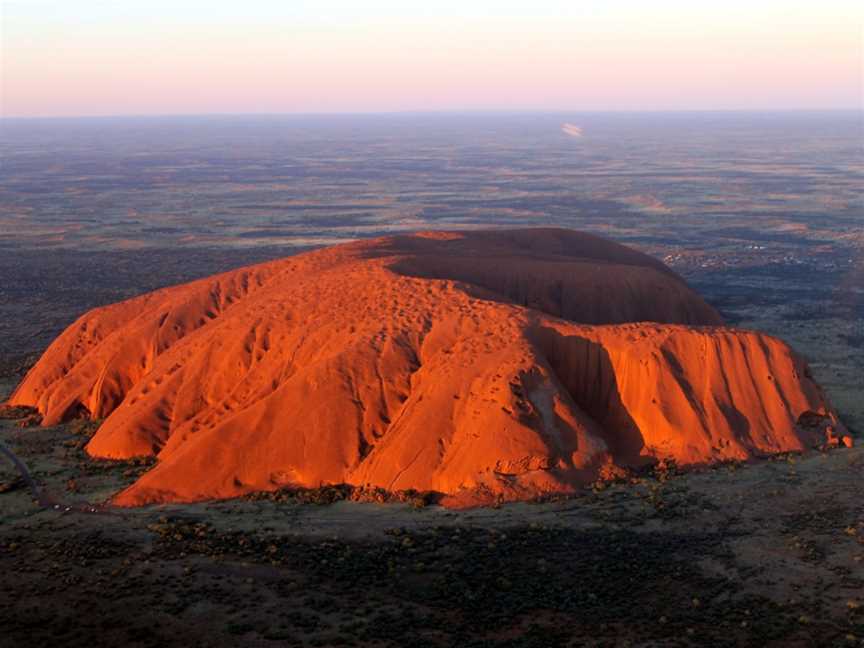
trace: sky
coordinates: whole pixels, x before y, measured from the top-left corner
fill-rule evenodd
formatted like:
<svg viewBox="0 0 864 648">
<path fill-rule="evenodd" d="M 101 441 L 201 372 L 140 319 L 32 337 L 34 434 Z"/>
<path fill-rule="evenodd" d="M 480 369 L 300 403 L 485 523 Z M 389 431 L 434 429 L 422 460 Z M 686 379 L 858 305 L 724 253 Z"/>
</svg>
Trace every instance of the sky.
<svg viewBox="0 0 864 648">
<path fill-rule="evenodd" d="M 271 113 L 342 113 L 416 111 L 524 111 L 861 109 L 864 65 L 864 3 L 842 0 L 687 0 L 493 0 L 311 0 L 0 0 L 0 115 L 8 117 Z"/>
</svg>

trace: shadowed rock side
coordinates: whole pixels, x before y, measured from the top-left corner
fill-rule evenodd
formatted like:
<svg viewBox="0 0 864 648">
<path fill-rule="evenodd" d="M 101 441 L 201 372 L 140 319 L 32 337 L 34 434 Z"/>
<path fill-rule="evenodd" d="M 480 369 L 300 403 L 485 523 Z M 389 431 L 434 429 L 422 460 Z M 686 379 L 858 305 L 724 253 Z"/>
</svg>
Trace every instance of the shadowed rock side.
<svg viewBox="0 0 864 648">
<path fill-rule="evenodd" d="M 632 466 L 668 456 L 688 465 L 804 448 L 822 441 L 826 424 L 840 425 L 801 361 L 783 342 L 760 334 L 709 326 L 694 328 L 673 323 L 717 325 L 720 317 L 665 266 L 639 253 L 598 238 L 562 230 L 525 230 L 391 237 L 330 248 L 169 288 L 85 314 L 55 341 L 12 396 L 10 404 L 38 407 L 47 425 L 75 416 L 107 417 L 87 448 L 93 456 L 111 458 L 158 454 L 158 465 L 114 499 L 123 505 L 233 497 L 251 491 L 331 483 L 370 484 L 392 490 L 432 490 L 462 497 L 528 498 L 546 492 L 566 492 L 595 479 L 606 464 Z M 589 325 L 626 319 L 643 323 Z"/>
<path fill-rule="evenodd" d="M 717 312 L 692 292 L 686 284 L 664 264 L 637 251 L 593 235 L 558 229 L 535 229 L 497 232 L 476 232 L 467 238 L 441 232 L 434 237 L 399 237 L 391 247 L 385 243 L 370 250 L 371 254 L 395 254 L 400 256 L 390 268 L 402 274 L 427 278 L 460 280 L 492 291 L 508 302 L 540 310 L 552 315 L 586 324 L 603 324 L 645 321 L 701 325 L 723 323 Z"/>
</svg>

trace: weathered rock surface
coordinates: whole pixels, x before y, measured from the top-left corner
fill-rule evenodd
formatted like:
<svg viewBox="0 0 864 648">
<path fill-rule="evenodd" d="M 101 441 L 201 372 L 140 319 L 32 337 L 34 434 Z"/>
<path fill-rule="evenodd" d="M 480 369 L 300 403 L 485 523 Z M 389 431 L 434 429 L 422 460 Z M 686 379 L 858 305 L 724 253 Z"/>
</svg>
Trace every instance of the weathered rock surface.
<svg viewBox="0 0 864 648">
<path fill-rule="evenodd" d="M 46 426 L 78 416 L 106 419 L 86 449 L 95 457 L 115 458 L 158 454 L 158 465 L 114 499 L 121 505 L 234 497 L 251 491 L 332 483 L 369 484 L 392 490 L 434 490 L 468 500 L 489 495 L 522 499 L 548 492 L 567 492 L 592 481 L 610 464 L 627 467 L 670 456 L 684 466 L 806 448 L 824 439 L 826 426 L 842 427 L 803 362 L 785 343 L 766 335 L 724 328 L 718 314 L 662 263 L 608 240 L 565 230 L 545 229 L 494 232 L 428 233 L 352 243 L 237 270 L 93 310 L 71 325 L 49 348 L 10 398 L 10 405 L 37 407 Z"/>
</svg>

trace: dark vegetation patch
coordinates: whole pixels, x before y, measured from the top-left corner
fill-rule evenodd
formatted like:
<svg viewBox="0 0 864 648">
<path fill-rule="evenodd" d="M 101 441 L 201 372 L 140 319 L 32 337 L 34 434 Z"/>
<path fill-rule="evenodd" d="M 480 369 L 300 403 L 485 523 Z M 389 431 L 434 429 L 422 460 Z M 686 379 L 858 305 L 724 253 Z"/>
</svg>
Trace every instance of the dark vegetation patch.
<svg viewBox="0 0 864 648">
<path fill-rule="evenodd" d="M 857 349 L 861 349 L 864 348 L 864 334 L 839 334 L 839 337 L 842 339 L 850 346 Z"/>
<path fill-rule="evenodd" d="M 674 461 L 661 461 L 640 471 L 608 474 L 595 491 L 620 483 L 637 500 L 614 520 L 586 513 L 586 524 L 577 528 L 523 521 L 516 526 L 476 527 L 465 523 L 409 529 L 395 526 L 360 541 L 304 532 L 303 520 L 291 517 L 297 506 L 352 500 L 424 502 L 425 493 L 396 494 L 338 486 L 259 493 L 247 497 L 296 520 L 280 530 L 248 523 L 251 510 L 210 517 L 213 509 L 205 507 L 167 513 L 112 511 L 86 516 L 39 517 L 0 529 L 0 564 L 5 584 L 0 590 L 0 624 L 11 645 L 115 646 L 238 645 L 332 646 L 529 646 L 712 645 L 826 646 L 849 645 L 847 636 L 864 637 L 864 614 L 851 607 L 840 618 L 818 591 L 800 590 L 793 599 L 760 597 L 745 581 L 762 578 L 758 568 L 742 567 L 734 548 L 751 533 L 746 524 L 695 524 L 719 503 L 692 489 Z M 818 568 L 832 560 L 831 534 L 857 525 L 857 509 L 809 499 L 800 512 L 783 517 L 779 545 L 792 547 L 796 559 Z M 117 470 L 123 462 L 92 461 L 81 449 L 100 422 L 77 420 L 55 428 L 12 432 L 9 438 L 28 452 L 48 452 L 99 471 Z M 844 588 L 862 588 L 860 576 L 848 569 L 836 577 Z M 774 461 L 798 461 L 796 452 L 773 457 Z M 589 500 L 616 496 L 614 492 L 584 495 Z M 88 473 L 81 472 L 82 491 L 86 498 Z M 740 464 L 731 462 L 716 468 L 733 471 Z M 705 561 L 725 568 L 706 570 Z M 134 468 L 147 469 L 149 459 Z"/>
<path fill-rule="evenodd" d="M 585 531 L 533 525 L 502 530 L 444 526 L 424 533 L 391 528 L 387 542 L 366 543 L 216 531 L 206 524 L 166 518 L 149 528 L 158 538 L 154 551 L 171 560 L 191 555 L 262 564 L 302 575 L 310 612 L 297 612 L 291 620 L 292 632 L 322 630 L 322 615 L 338 613 L 351 618 L 348 646 L 383 640 L 386 645 L 565 646 L 575 638 L 591 637 L 598 645 L 614 645 L 623 639 L 676 644 L 731 646 L 747 641 L 780 643 L 800 637 L 804 625 L 812 636 L 837 637 L 837 630 L 812 620 L 797 606 L 781 606 L 759 597 L 738 597 L 736 585 L 724 578 L 707 576 L 697 567 L 699 559 L 710 554 L 722 558 L 729 535 L 696 532 L 687 534 L 645 533 L 609 529 Z M 364 613 L 342 607 L 356 596 L 386 604 L 367 605 Z M 295 590 L 277 577 L 262 586 L 287 593 Z M 242 633 L 263 632 L 254 623 Z"/>
<path fill-rule="evenodd" d="M 430 491 L 417 491 L 413 489 L 398 491 L 388 491 L 380 487 L 366 486 L 353 486 L 348 484 L 325 485 L 317 488 L 296 487 L 286 488 L 273 491 L 261 491 L 247 495 L 246 499 L 253 501 L 267 501 L 280 503 L 327 505 L 342 501 L 381 503 L 407 503 L 416 508 L 422 508 L 429 505 L 439 503 L 442 498 L 442 494 Z"/>
</svg>

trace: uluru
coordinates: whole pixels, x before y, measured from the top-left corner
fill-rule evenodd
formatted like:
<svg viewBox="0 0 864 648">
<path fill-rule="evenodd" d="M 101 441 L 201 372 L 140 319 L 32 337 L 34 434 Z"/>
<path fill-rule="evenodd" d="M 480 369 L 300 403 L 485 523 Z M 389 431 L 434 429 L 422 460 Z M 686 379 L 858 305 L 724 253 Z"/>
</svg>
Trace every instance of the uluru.
<svg viewBox="0 0 864 648">
<path fill-rule="evenodd" d="M 358 241 L 248 267 L 150 293 L 86 313 L 58 336 L 10 397 L 9 404 L 38 408 L 45 426 L 80 417 L 103 421 L 86 449 L 95 458 L 157 457 L 156 466 L 112 499 L 125 506 L 236 497 L 255 491 L 337 484 L 435 492 L 469 501 L 491 496 L 511 500 L 574 492 L 613 468 L 631 469 L 669 458 L 684 466 L 747 459 L 815 446 L 843 428 L 802 358 L 783 342 L 766 334 L 724 327 L 721 316 L 661 261 L 588 233 L 548 228 L 542 229 L 418 233 Z"/>
</svg>

